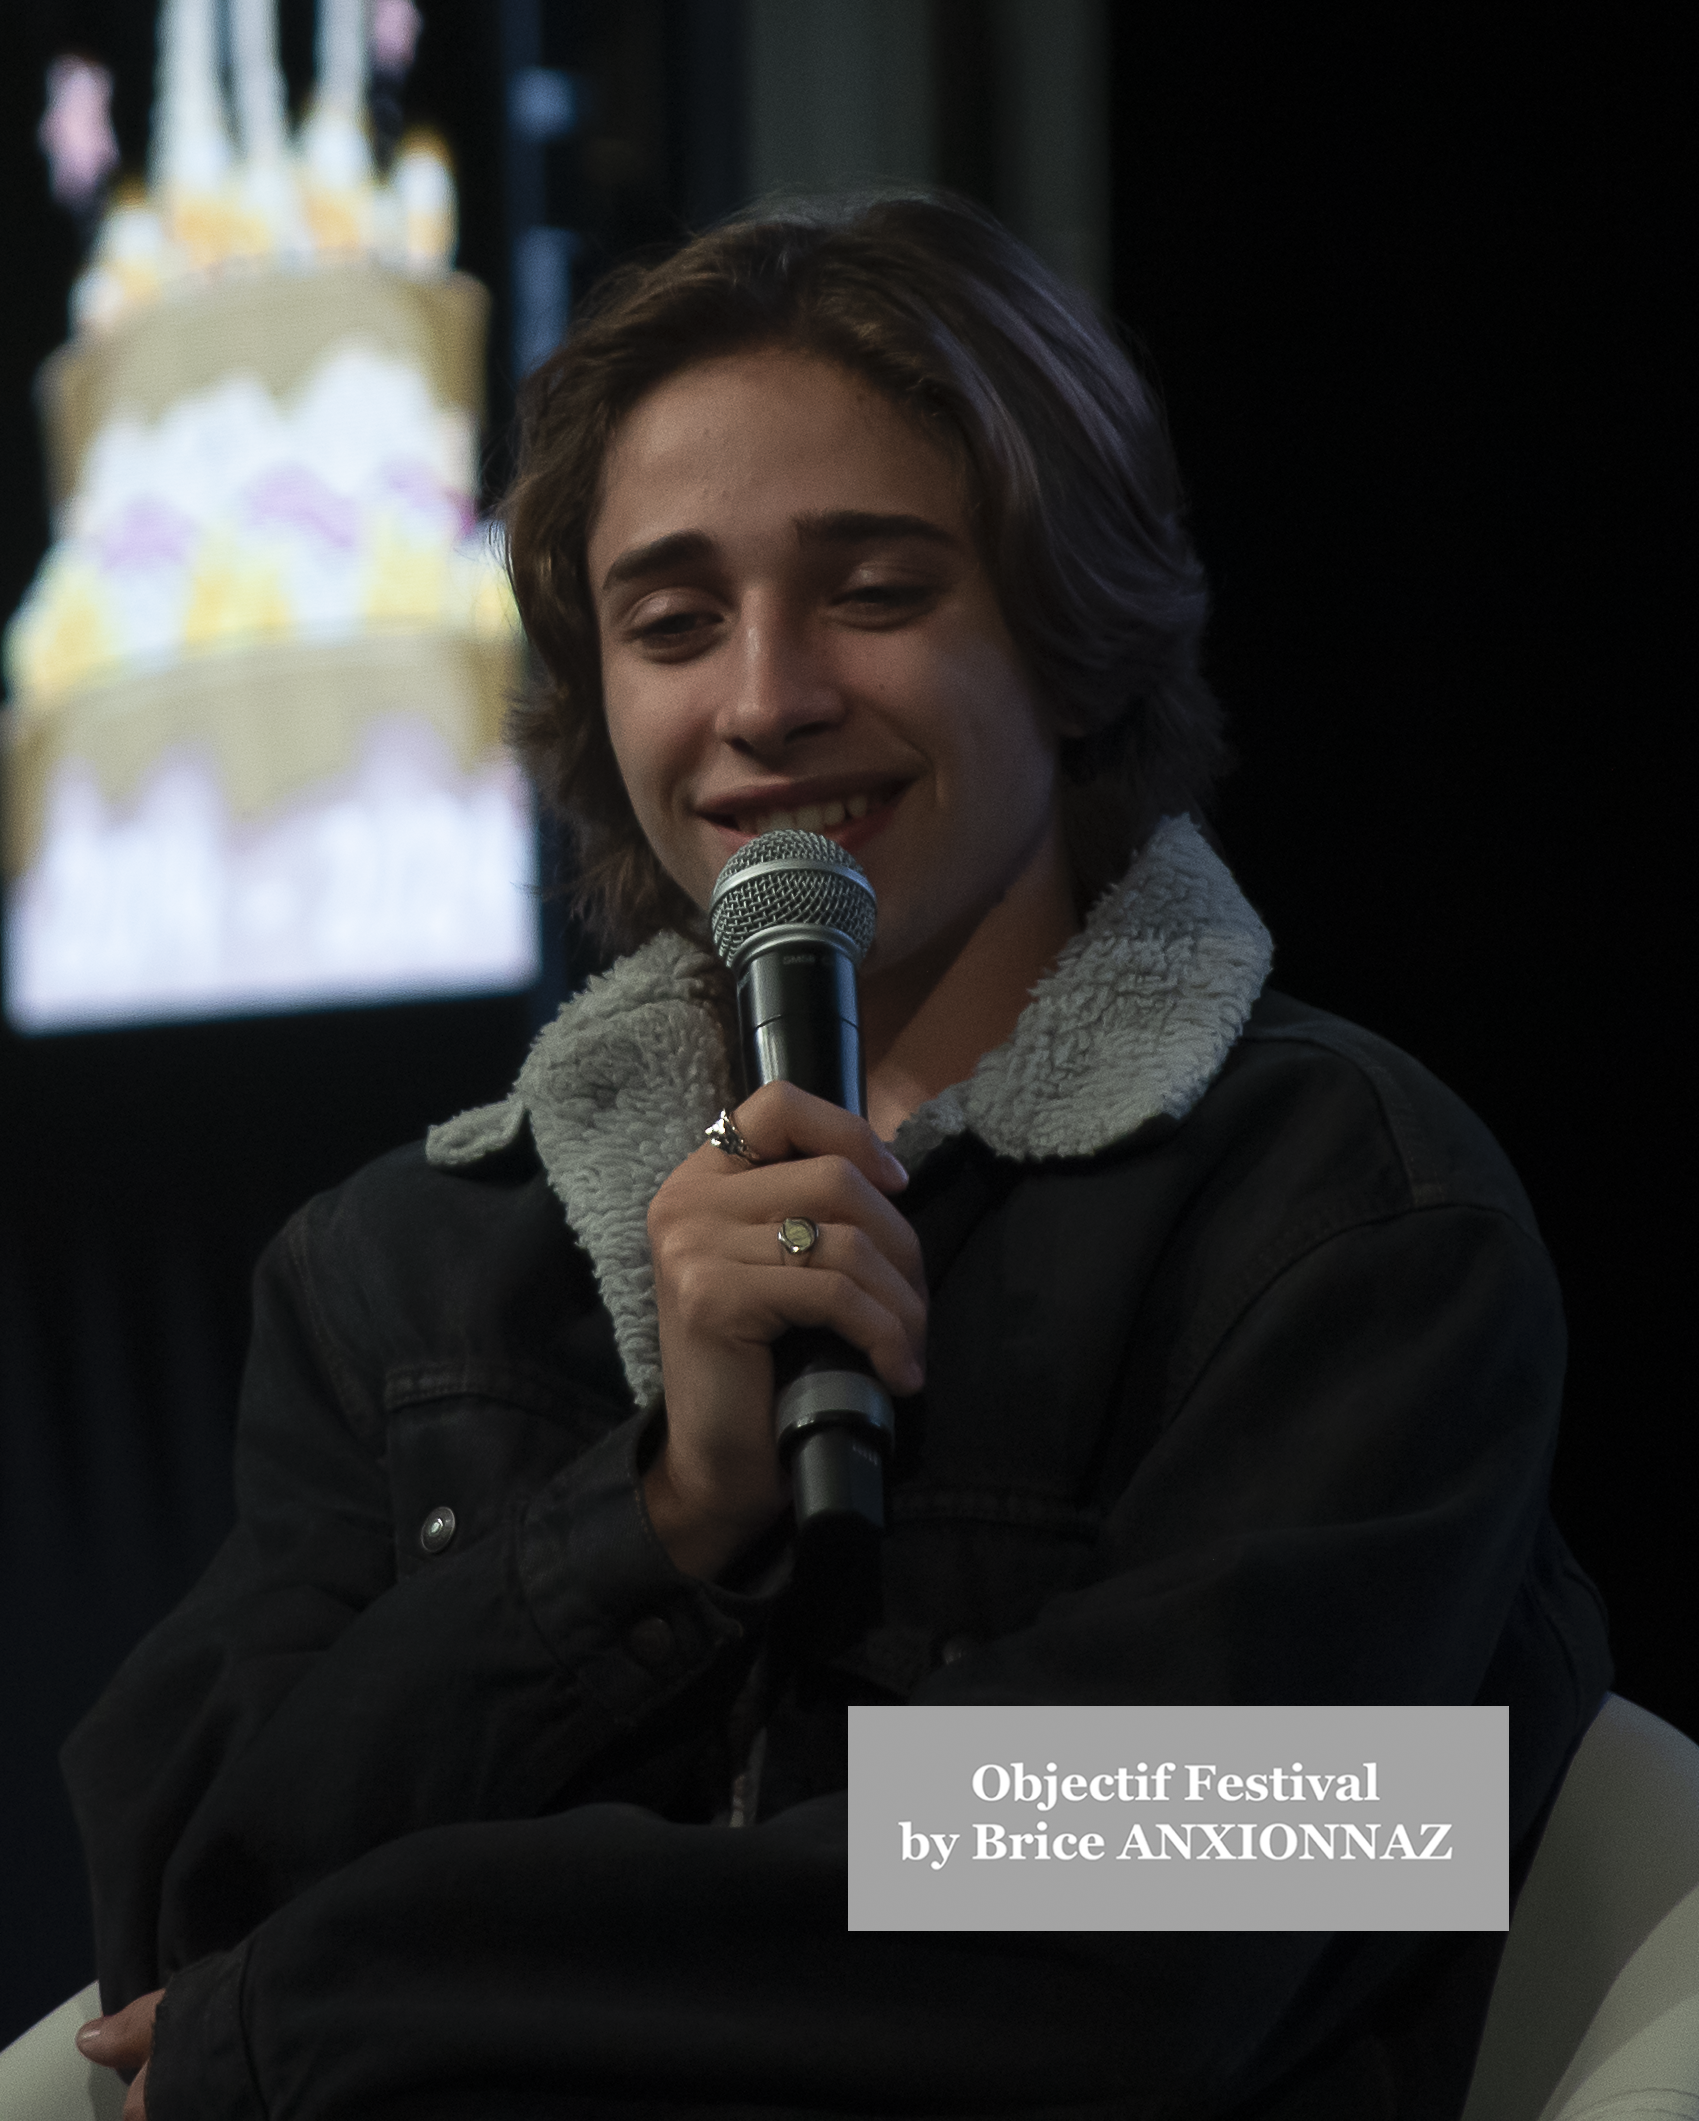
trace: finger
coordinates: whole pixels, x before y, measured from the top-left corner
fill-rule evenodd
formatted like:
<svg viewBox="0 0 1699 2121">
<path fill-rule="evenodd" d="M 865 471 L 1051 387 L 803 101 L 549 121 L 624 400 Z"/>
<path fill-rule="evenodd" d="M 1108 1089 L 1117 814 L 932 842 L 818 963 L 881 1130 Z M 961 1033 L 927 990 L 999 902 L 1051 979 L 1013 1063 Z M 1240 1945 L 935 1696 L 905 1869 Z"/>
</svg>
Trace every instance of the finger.
<svg viewBox="0 0 1699 2121">
<path fill-rule="evenodd" d="M 858 1165 L 839 1155 L 821 1155 L 774 1167 L 735 1195 L 724 1196 L 723 1206 L 736 1212 L 748 1227 L 774 1231 L 787 1216 L 801 1216 L 818 1224 L 859 1228 L 916 1291 L 925 1296 L 925 1276 L 920 1244 L 912 1226 L 891 1201 L 871 1185 Z M 723 1204 L 716 1194 L 716 1210 Z"/>
<path fill-rule="evenodd" d="M 723 1262 L 745 1265 L 771 1264 L 778 1256 L 778 1229 L 788 1217 L 802 1217 L 819 1226 L 859 1230 L 906 1285 L 923 1309 L 929 1299 L 920 1243 L 907 1219 L 842 1158 L 807 1159 L 751 1176 L 736 1189 L 725 1189 L 712 1179 L 701 1185 L 676 1172 L 652 1202 L 646 1222 L 658 1291 L 664 1304 L 685 1282 Z"/>
<path fill-rule="evenodd" d="M 927 1297 L 865 1235 L 853 1226 L 825 1226 L 812 1250 L 802 1259 L 787 1258 L 779 1248 L 777 1223 L 737 1226 L 721 1233 L 714 1252 L 680 1241 L 678 1253 L 657 1256 L 657 1280 L 663 1291 L 663 1332 L 669 1315 L 687 1334 L 722 1343 L 764 1348 L 791 1327 L 824 1324 L 872 1352 L 864 1322 L 852 1327 L 835 1314 L 822 1317 L 821 1306 L 834 1300 L 814 1284 L 853 1284 L 876 1312 L 894 1322 L 915 1361 L 924 1361 Z"/>
<path fill-rule="evenodd" d="M 740 1105 L 733 1116 L 741 1134 L 762 1164 L 800 1157 L 839 1156 L 853 1164 L 883 1195 L 904 1189 L 908 1182 L 906 1170 L 875 1132 L 868 1121 L 786 1082 L 767 1084 Z"/>
<path fill-rule="evenodd" d="M 739 1262 L 759 1268 L 776 1263 L 787 1272 L 835 1272 L 848 1277 L 898 1320 L 917 1347 L 923 1342 L 927 1313 L 926 1293 L 899 1262 L 892 1261 L 866 1231 L 852 1224 L 817 1223 L 815 1242 L 799 1254 L 786 1248 L 781 1233 L 786 1225 L 757 1225 L 739 1240 Z"/>
<path fill-rule="evenodd" d="M 145 2082 L 148 2066 L 144 2064 L 140 2072 L 129 2086 L 119 2121 L 147 2121 L 145 2098 Z"/>
<path fill-rule="evenodd" d="M 756 1320 L 756 1338 L 769 1342 L 790 1326 L 828 1329 L 864 1353 L 888 1389 L 897 1397 L 919 1392 L 924 1381 L 924 1316 L 890 1307 L 848 1274 L 825 1267 L 800 1276 L 778 1265 L 749 1274 L 750 1296 L 766 1313 Z"/>
<path fill-rule="evenodd" d="M 153 2019 L 162 1989 L 136 1998 L 121 2010 L 87 2022 L 76 2034 L 76 2044 L 88 2058 L 103 2066 L 121 2069 L 134 2069 L 145 2063 L 151 2051 Z"/>
<path fill-rule="evenodd" d="M 662 1229 L 654 1254 L 658 1289 L 696 1326 L 721 1339 L 746 1340 L 767 1338 L 772 1286 L 751 1287 L 748 1274 L 777 1265 L 789 1276 L 835 1271 L 849 1277 L 900 1320 L 917 1347 L 923 1342 L 929 1302 L 918 1245 L 907 1225 L 889 1209 L 899 1242 L 891 1246 L 887 1233 L 805 1212 L 730 1222 L 693 1220 Z M 811 1225 L 816 1235 L 800 1254 L 785 1243 L 785 1234 L 799 1224 Z M 807 1322 L 787 1315 L 782 1325 Z"/>
</svg>

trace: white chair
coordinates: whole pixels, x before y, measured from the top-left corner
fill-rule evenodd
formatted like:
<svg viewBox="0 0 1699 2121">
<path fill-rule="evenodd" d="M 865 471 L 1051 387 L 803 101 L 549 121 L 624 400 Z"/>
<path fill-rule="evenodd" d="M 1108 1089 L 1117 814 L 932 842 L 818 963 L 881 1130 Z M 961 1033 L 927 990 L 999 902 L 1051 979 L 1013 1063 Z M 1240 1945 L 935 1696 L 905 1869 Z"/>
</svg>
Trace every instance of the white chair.
<svg viewBox="0 0 1699 2121">
<path fill-rule="evenodd" d="M 1699 1745 L 1643 1709 L 1610 1694 L 1573 1760 L 1520 1897 L 1505 1948 L 1462 2121 L 1699 2121 Z"/>
<path fill-rule="evenodd" d="M 1577 1751 L 1518 1902 L 1496 1983 L 1463 2121 L 1699 2121 L 1699 1746 L 1648 1712 L 1611 1694 Z M 76 2028 L 100 2010 L 93 1984 L 32 2027 L 0 2055 L 0 2116 L 5 2121 L 118 2121 L 124 2094 L 116 2075 L 86 2062 L 73 2045 Z"/>
<path fill-rule="evenodd" d="M 102 2011 L 97 1982 L 61 2004 L 0 2053 L 0 2116 L 5 2121 L 119 2121 L 127 2089 L 115 2072 L 87 2061 L 73 2044 L 77 2028 Z"/>
</svg>

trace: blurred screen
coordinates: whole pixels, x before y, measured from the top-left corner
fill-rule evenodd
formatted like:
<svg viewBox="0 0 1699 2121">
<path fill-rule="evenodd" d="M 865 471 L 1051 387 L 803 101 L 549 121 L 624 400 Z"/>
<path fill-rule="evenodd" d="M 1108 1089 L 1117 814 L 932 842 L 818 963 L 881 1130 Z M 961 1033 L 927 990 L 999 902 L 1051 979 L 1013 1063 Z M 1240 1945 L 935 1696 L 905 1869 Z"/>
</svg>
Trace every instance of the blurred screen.
<svg viewBox="0 0 1699 2121">
<path fill-rule="evenodd" d="M 180 169 L 112 200 L 73 302 L 74 332 L 40 380 L 56 537 L 6 634 L 5 1012 L 29 1031 L 526 987 L 538 974 L 534 818 L 526 785 L 500 744 L 503 712 L 522 675 L 521 642 L 499 547 L 474 513 L 488 303 L 480 284 L 452 271 L 454 187 L 439 146 L 405 142 L 386 179 L 374 175 L 357 119 L 323 95 L 288 156 L 178 155 Z"/>
</svg>

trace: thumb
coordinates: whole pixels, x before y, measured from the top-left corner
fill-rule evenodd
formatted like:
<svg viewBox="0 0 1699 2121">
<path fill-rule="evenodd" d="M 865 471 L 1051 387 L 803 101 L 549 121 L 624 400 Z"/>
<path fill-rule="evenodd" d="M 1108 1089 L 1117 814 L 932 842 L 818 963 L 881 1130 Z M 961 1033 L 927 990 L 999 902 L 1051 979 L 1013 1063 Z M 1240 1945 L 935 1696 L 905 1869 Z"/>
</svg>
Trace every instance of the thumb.
<svg viewBox="0 0 1699 2121">
<path fill-rule="evenodd" d="M 136 1998 L 121 2010 L 101 2016 L 84 2024 L 75 2035 L 76 2045 L 83 2054 L 100 2065 L 122 2069 L 138 2067 L 147 2060 L 151 2049 L 153 2020 L 162 1989 Z"/>
</svg>

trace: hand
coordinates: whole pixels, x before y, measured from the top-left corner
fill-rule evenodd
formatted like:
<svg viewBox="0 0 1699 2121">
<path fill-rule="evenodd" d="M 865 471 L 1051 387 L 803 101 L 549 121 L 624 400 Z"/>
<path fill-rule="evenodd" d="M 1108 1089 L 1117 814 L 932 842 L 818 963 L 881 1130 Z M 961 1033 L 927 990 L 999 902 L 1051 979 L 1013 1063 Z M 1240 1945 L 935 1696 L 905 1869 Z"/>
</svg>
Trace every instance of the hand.
<svg viewBox="0 0 1699 2121">
<path fill-rule="evenodd" d="M 681 1570 L 714 1576 L 786 1508 L 790 1492 L 772 1437 L 773 1341 L 794 1325 L 828 1328 L 865 1353 L 892 1395 L 913 1394 L 922 1383 L 927 1298 L 918 1240 L 888 1197 L 906 1187 L 907 1175 L 866 1121 L 784 1082 L 759 1089 L 733 1116 L 761 1166 L 752 1169 L 708 1143 L 672 1172 L 650 1206 L 648 1226 L 655 1272 L 667 1424 L 666 1443 L 644 1478 L 645 1501 L 657 1535 Z M 820 1226 L 820 1240 L 805 1257 L 787 1257 L 777 1242 L 778 1224 L 788 1216 L 804 1216 Z"/>
<path fill-rule="evenodd" d="M 155 2012 L 165 1990 L 159 1989 L 139 1997 L 119 2011 L 88 2022 L 76 2034 L 76 2044 L 89 2061 L 121 2071 L 138 2071 L 129 2086 L 122 2113 L 122 2121 L 146 2121 L 145 2080 L 152 2046 Z"/>
</svg>

